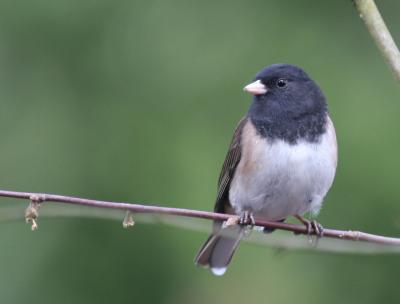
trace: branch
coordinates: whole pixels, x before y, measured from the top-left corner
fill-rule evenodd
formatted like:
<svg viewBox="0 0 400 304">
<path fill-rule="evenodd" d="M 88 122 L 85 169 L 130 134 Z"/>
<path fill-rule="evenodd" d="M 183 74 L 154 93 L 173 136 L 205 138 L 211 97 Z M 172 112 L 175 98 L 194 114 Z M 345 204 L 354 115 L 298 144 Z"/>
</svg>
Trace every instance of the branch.
<svg viewBox="0 0 400 304">
<path fill-rule="evenodd" d="M 128 219 L 127 227 L 131 225 L 131 213 L 151 213 L 173 215 L 186 217 L 199 218 L 211 220 L 219 220 L 224 221 L 232 218 L 232 215 L 209 212 L 178 208 L 155 206 L 117 202 L 104 201 L 65 196 L 58 195 L 0 190 L 0 197 L 7 197 L 21 199 L 26 199 L 32 201 L 28 207 L 26 216 L 27 220 L 31 220 L 33 225 L 37 225 L 34 221 L 38 215 L 38 206 L 44 202 L 55 202 L 93 207 L 123 210 L 127 211 Z M 371 234 L 358 231 L 346 231 L 331 229 L 324 229 L 324 237 L 357 241 L 361 241 L 385 245 L 400 245 L 400 238 L 394 238 Z M 275 222 L 256 219 L 255 224 L 258 226 L 283 230 L 290 231 L 299 234 L 307 234 L 307 228 L 303 225 L 297 225 L 286 223 Z M 310 233 L 315 234 L 314 229 Z"/>
<path fill-rule="evenodd" d="M 400 82 L 400 53 L 385 23 L 380 14 L 378 9 L 373 0 L 352 0 L 361 18 L 363 19 L 366 26 L 386 61 L 390 68 L 394 74 L 398 82 Z"/>
</svg>

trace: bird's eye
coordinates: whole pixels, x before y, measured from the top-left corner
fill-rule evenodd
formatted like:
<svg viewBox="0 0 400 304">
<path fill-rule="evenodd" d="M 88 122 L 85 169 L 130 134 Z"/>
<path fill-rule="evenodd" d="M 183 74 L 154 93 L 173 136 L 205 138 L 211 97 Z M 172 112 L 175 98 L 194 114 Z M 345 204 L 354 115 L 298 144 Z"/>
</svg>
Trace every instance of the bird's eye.
<svg viewBox="0 0 400 304">
<path fill-rule="evenodd" d="M 278 79 L 276 83 L 277 87 L 282 88 L 286 87 L 287 85 L 287 81 L 284 79 Z"/>
</svg>

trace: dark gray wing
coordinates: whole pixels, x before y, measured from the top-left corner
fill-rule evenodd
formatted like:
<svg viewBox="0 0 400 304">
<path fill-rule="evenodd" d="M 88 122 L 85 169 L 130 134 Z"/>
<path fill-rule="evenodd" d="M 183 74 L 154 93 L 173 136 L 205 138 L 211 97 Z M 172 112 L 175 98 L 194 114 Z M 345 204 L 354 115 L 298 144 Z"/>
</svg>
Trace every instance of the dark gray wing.
<svg viewBox="0 0 400 304">
<path fill-rule="evenodd" d="M 214 211 L 220 213 L 231 213 L 227 210 L 230 206 L 229 197 L 229 192 L 230 184 L 233 178 L 237 164 L 239 163 L 241 156 L 241 139 L 242 131 L 248 119 L 249 118 L 245 117 L 241 119 L 236 128 L 227 154 L 219 177 L 218 184 L 218 191 Z"/>
<path fill-rule="evenodd" d="M 219 233 L 222 223 L 221 221 L 214 221 L 213 232 L 204 244 L 203 244 L 195 258 L 196 265 L 200 265 L 208 267 L 221 269 L 227 267 L 238 244 L 242 235 L 242 227 L 236 227 L 234 232 L 229 237 L 221 235 Z M 233 213 L 233 211 L 229 201 L 229 194 L 230 184 L 232 180 L 238 163 L 239 163 L 241 156 L 241 144 L 242 130 L 248 120 L 245 116 L 238 124 L 236 128 L 226 157 L 218 181 L 218 191 L 214 211 L 220 213 Z"/>
</svg>

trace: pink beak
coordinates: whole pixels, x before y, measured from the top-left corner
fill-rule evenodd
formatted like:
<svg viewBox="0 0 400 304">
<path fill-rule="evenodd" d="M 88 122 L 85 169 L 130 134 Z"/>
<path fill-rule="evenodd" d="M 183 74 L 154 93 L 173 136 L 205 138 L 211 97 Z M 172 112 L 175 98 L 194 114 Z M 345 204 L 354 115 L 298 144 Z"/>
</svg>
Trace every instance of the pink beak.
<svg viewBox="0 0 400 304">
<path fill-rule="evenodd" d="M 259 80 L 255 81 L 256 82 L 251 83 L 244 87 L 244 91 L 245 91 L 253 95 L 262 95 L 266 93 L 267 91 L 267 89 L 265 85 Z"/>
</svg>

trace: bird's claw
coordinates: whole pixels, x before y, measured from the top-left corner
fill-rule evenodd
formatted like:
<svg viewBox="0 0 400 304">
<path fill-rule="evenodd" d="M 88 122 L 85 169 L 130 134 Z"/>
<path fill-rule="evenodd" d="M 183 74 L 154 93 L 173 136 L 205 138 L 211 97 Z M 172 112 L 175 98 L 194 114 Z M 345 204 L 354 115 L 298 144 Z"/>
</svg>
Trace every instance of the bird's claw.
<svg viewBox="0 0 400 304">
<path fill-rule="evenodd" d="M 319 238 L 323 236 L 324 234 L 324 229 L 322 225 L 315 220 L 314 220 L 311 221 L 307 219 L 300 216 L 296 216 L 297 219 L 305 225 L 307 233 L 305 233 L 309 236 L 312 234 L 314 234 Z"/>
<path fill-rule="evenodd" d="M 316 220 L 312 220 L 311 223 L 311 225 L 314 230 L 315 234 L 319 237 L 323 237 L 324 233 L 324 229 L 322 225 L 318 222 Z"/>
<path fill-rule="evenodd" d="M 253 214 L 248 211 L 243 211 L 240 215 L 239 220 L 239 224 L 241 225 L 254 226 L 255 224 L 255 220 Z"/>
<path fill-rule="evenodd" d="M 244 232 L 244 236 L 249 236 L 252 230 L 255 225 L 255 221 L 254 217 L 252 213 L 248 211 L 244 211 L 240 214 L 239 219 L 239 224 L 243 226 L 245 226 L 244 229 L 243 234 Z"/>
</svg>

